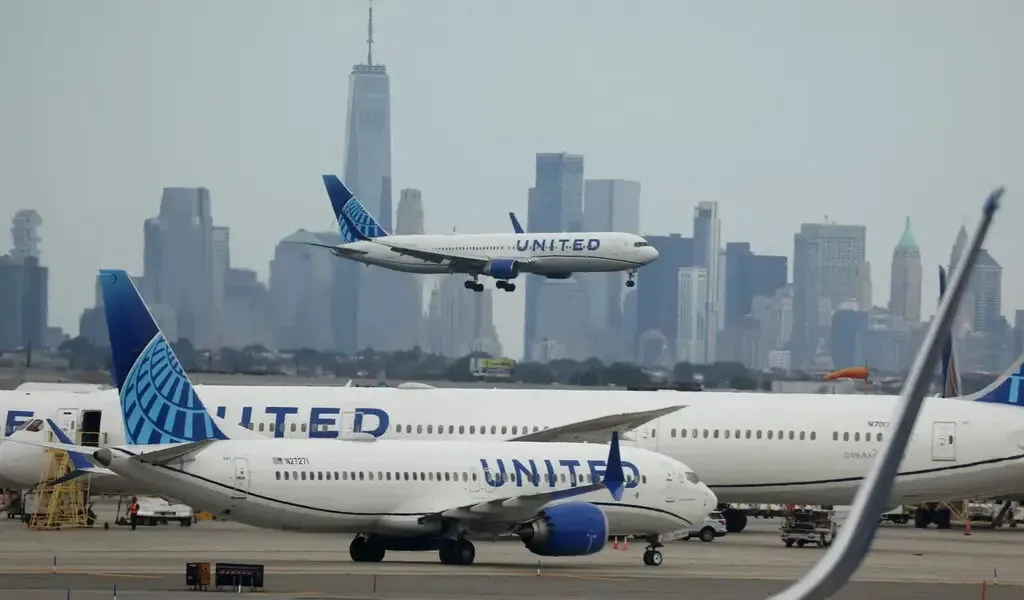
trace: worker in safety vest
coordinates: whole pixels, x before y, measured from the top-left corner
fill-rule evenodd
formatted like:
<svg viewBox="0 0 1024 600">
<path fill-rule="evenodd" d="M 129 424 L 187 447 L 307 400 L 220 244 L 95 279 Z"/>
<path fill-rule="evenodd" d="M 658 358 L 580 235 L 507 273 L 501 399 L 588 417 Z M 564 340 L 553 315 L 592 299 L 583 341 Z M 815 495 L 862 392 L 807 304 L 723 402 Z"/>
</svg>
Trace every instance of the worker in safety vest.
<svg viewBox="0 0 1024 600">
<path fill-rule="evenodd" d="M 129 506 L 129 517 L 131 528 L 133 531 L 136 529 L 137 521 L 137 515 L 139 508 L 139 504 L 136 497 L 133 496 L 131 502 Z"/>
</svg>

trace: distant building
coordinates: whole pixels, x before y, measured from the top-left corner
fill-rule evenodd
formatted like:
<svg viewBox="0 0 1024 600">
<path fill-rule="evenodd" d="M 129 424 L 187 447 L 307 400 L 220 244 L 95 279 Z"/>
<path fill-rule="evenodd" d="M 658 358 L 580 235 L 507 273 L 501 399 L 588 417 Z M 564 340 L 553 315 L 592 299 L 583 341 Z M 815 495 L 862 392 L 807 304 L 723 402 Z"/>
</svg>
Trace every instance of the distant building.
<svg viewBox="0 0 1024 600">
<path fill-rule="evenodd" d="M 647 240 L 659 251 L 659 258 L 638 271 L 636 292 L 637 296 L 636 311 L 636 343 L 637 361 L 646 366 L 663 366 L 672 367 L 676 361 L 679 300 L 679 269 L 693 266 L 693 239 L 682 237 L 679 233 L 665 236 L 647 236 Z M 664 339 L 664 357 L 661 349 L 655 354 L 655 349 Z M 654 363 L 656 355 L 661 362 Z"/>
<path fill-rule="evenodd" d="M 921 319 L 922 283 L 922 264 L 920 250 L 912 233 L 909 216 L 907 217 L 904 232 L 894 250 L 891 271 L 889 310 L 892 315 L 900 318 L 909 323 L 918 323 Z"/>
<path fill-rule="evenodd" d="M 793 334 L 791 342 L 793 366 L 799 368 L 811 365 L 821 353 L 827 356 L 832 313 L 840 302 L 850 299 L 861 301 L 864 296 L 864 283 L 866 227 L 857 225 L 805 223 L 794 237 L 793 316 Z"/>
<path fill-rule="evenodd" d="M 708 306 L 706 302 L 708 282 L 707 268 L 699 267 L 680 268 L 678 275 L 679 298 L 676 361 L 694 364 L 706 364 L 708 360 L 706 339 L 708 315 Z"/>
<path fill-rule="evenodd" d="M 30 346 L 40 350 L 46 348 L 48 321 L 48 268 L 40 266 L 38 257 L 29 256 L 22 259 L 16 259 L 10 256 L 0 256 L 0 351 L 11 351 Z"/>
<path fill-rule="evenodd" d="M 423 235 L 425 231 L 425 218 L 421 190 L 408 188 L 401 190 L 397 213 L 396 228 L 396 233 L 400 235 Z"/>
<path fill-rule="evenodd" d="M 713 358 L 716 354 L 716 340 L 719 327 L 722 323 L 724 315 L 722 288 L 720 278 L 723 274 L 723 266 L 719 264 L 721 257 L 721 224 L 718 211 L 718 202 L 701 201 L 694 210 L 693 223 L 693 266 L 705 268 L 707 275 L 707 286 L 706 311 L 707 315 L 704 356 Z"/>
</svg>

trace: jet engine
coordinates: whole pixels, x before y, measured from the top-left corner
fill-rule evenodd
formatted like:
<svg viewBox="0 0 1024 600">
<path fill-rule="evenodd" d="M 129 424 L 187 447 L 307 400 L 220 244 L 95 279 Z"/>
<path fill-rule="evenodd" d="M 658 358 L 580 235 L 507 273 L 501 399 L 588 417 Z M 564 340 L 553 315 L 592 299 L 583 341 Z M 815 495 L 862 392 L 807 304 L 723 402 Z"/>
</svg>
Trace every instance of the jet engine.
<svg viewBox="0 0 1024 600">
<path fill-rule="evenodd" d="M 514 259 L 493 259 L 483 268 L 483 274 L 490 276 L 496 279 L 513 279 L 517 278 L 520 272 L 520 265 L 518 261 Z"/>
<path fill-rule="evenodd" d="M 606 515 L 600 507 L 592 504 L 580 502 L 573 502 L 555 506 L 544 510 L 534 519 L 523 524 L 516 531 L 523 541 L 526 548 L 535 554 L 543 556 L 577 556 L 594 554 L 602 549 L 608 538 L 608 524 Z"/>
</svg>

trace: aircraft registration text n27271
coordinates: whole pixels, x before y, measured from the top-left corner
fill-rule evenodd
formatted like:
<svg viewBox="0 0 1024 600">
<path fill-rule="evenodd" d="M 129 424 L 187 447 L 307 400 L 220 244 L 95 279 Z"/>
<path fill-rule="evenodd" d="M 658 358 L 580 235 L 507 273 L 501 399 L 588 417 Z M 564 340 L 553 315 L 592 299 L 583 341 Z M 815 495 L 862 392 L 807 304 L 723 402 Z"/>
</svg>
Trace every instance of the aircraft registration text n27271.
<svg viewBox="0 0 1024 600">
<path fill-rule="evenodd" d="M 299 465 L 306 465 L 310 464 L 308 457 L 273 457 L 273 463 L 276 464 Z"/>
</svg>

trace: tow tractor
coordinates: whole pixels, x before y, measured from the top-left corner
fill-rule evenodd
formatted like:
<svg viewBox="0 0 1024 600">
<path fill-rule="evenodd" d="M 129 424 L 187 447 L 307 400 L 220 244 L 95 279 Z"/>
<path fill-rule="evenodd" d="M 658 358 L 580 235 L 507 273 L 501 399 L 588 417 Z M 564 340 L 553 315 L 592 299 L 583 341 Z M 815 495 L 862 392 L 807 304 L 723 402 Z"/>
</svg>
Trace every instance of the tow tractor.
<svg viewBox="0 0 1024 600">
<path fill-rule="evenodd" d="M 811 544 L 821 547 L 827 547 L 831 545 L 836 533 L 836 526 L 833 516 L 833 511 L 817 508 L 802 508 L 788 511 L 780 528 L 780 535 L 786 547 L 791 547 L 795 544 L 799 547 Z"/>
</svg>

